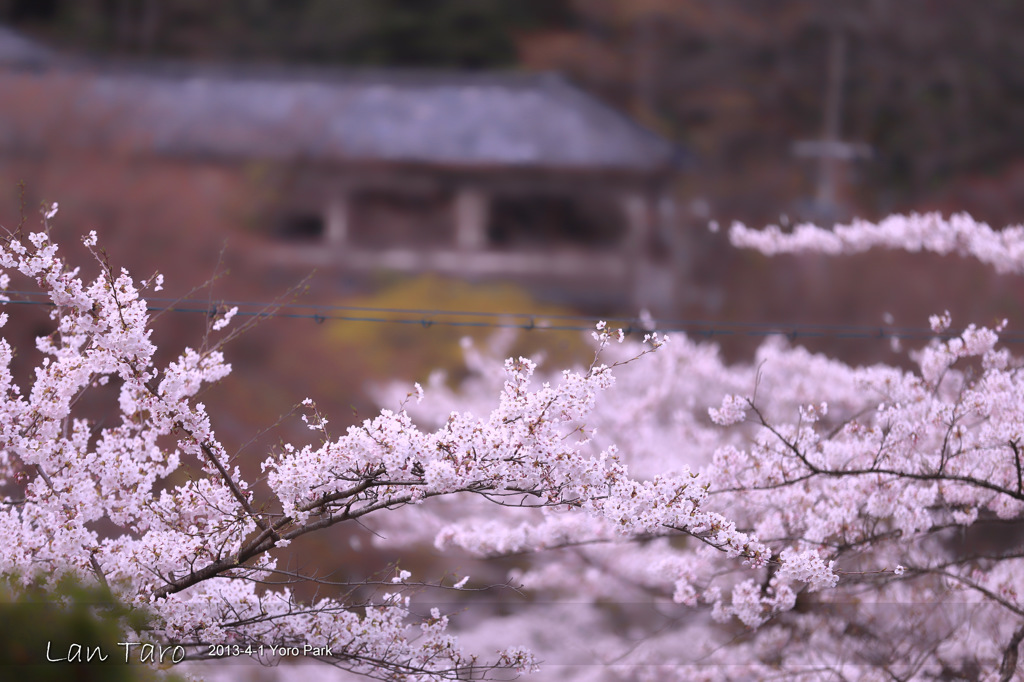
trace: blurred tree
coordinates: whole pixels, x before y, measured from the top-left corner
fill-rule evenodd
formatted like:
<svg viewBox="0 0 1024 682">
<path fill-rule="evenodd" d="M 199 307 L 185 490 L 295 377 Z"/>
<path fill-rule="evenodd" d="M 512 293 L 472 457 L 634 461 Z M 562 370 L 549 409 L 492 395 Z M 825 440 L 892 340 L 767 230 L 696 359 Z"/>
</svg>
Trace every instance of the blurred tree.
<svg viewBox="0 0 1024 682">
<path fill-rule="evenodd" d="M 157 679 L 150 668 L 124 664 L 124 648 L 116 644 L 124 639 L 123 627 L 127 625 L 140 630 L 146 627 L 146 617 L 119 604 L 108 590 L 99 586 L 88 586 L 71 577 L 64 578 L 54 590 L 46 590 L 38 582 L 25 587 L 8 575 L 0 579 L 0 668 L 9 671 L 16 668 L 20 682 L 54 682 L 71 679 L 83 682 L 103 680 L 113 682 L 138 682 Z M 86 663 L 75 662 L 76 650 Z M 176 676 L 167 676 L 169 682 L 181 679 Z"/>
<path fill-rule="evenodd" d="M 982 174 L 999 175 L 1024 154 L 1024 72 L 1015 67 L 1024 59 L 1024 4 L 1007 0 L 977 4 L 906 0 L 902 2 L 783 0 L 517 0 L 224 0 L 216 4 L 198 0 L 0 0 L 0 21 L 13 22 L 55 42 L 106 53 L 157 55 L 191 58 L 281 60 L 373 66 L 485 68 L 513 66 L 564 71 L 657 130 L 686 143 L 702 157 L 702 173 L 686 182 L 686 193 L 709 200 L 719 218 L 760 219 L 793 211 L 799 198 L 813 195 L 819 166 L 790 154 L 793 141 L 817 138 L 823 127 L 830 43 L 837 30 L 844 36 L 845 52 L 840 138 L 869 144 L 878 152 L 872 162 L 843 169 L 838 200 L 857 212 L 871 214 L 921 207 L 921 199 Z M 993 222 L 1012 218 L 1008 210 L 960 204 Z"/>
<path fill-rule="evenodd" d="M 41 3 L 27 3 L 23 0 L 0 0 L 0 18 L 7 21 L 44 27 L 55 39 L 105 53 L 126 54 L 154 54 L 183 57 L 218 57 L 251 58 L 397 66 L 478 67 L 512 66 L 516 61 L 515 34 L 560 19 L 565 13 L 563 0 L 523 0 L 513 3 L 496 0 L 229 0 L 217 3 L 189 0 L 47 0 Z"/>
<path fill-rule="evenodd" d="M 420 324 L 423 315 L 414 313 L 401 316 L 406 323 L 376 324 L 345 321 L 330 322 L 320 340 L 336 352 L 361 358 L 356 369 L 363 384 L 384 376 L 410 381 L 425 381 L 433 370 L 442 370 L 454 381 L 461 380 L 466 368 L 460 340 L 467 337 L 479 344 L 490 340 L 503 346 L 502 352 L 515 357 L 541 355 L 552 365 L 586 364 L 593 356 L 590 349 L 578 332 L 557 335 L 551 331 L 541 335 L 507 329 L 508 335 L 495 333 L 494 324 L 529 324 L 525 317 L 513 315 L 524 310 L 536 315 L 538 326 L 557 322 L 558 316 L 572 314 L 570 310 L 536 301 L 523 289 L 515 285 L 471 283 L 431 276 L 422 276 L 396 282 L 375 294 L 348 301 L 347 304 L 370 309 L 438 310 L 431 318 L 438 324 Z M 479 315 L 461 313 L 445 315 L 444 310 L 473 312 Z"/>
<path fill-rule="evenodd" d="M 915 207 L 915 199 L 975 173 L 999 171 L 1024 154 L 1024 74 L 1014 66 L 1024 58 L 1024 5 L 1008 1 L 974 5 L 911 0 L 902 3 L 724 0 L 711 4 L 694 0 L 572 0 L 575 24 L 524 35 L 520 45 L 523 64 L 535 69 L 563 69 L 662 132 L 685 141 L 702 156 L 702 173 L 688 182 L 688 192 L 709 198 L 717 209 L 759 219 L 789 211 L 797 197 L 813 194 L 817 167 L 789 155 L 792 141 L 817 137 L 823 127 L 829 44 L 836 31 L 842 32 L 847 46 L 840 137 L 870 144 L 877 152 L 876 159 L 862 169 L 847 168 L 847 202 L 859 212 L 883 213 L 892 208 Z M 985 215 L 995 221 L 1009 216 Z"/>
<path fill-rule="evenodd" d="M 0 0 L 0 11 L 5 20 L 17 23 L 28 21 L 53 21 L 59 4 L 59 0 Z"/>
</svg>

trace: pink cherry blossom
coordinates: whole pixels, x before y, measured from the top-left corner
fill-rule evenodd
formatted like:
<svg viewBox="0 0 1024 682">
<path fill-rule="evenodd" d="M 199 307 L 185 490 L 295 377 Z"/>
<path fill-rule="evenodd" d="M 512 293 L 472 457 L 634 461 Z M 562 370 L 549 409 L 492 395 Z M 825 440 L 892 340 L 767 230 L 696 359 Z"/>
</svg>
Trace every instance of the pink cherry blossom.
<svg viewBox="0 0 1024 682">
<path fill-rule="evenodd" d="M 728 364 L 714 345 L 651 330 L 637 343 L 603 322 L 592 332 L 596 352 L 589 366 L 550 371 L 533 358 L 505 358 L 466 344 L 470 377 L 453 389 L 438 375 L 426 384 L 381 389 L 382 412 L 333 436 L 312 398 L 298 407 L 309 441 L 282 444 L 260 462 L 265 485 L 244 478 L 215 432 L 220 420 L 196 396 L 210 382 L 229 380 L 230 366 L 221 351 L 184 348 L 172 362 L 158 364 L 141 285 L 100 258 L 101 276 L 84 281 L 45 232 L 0 240 L 2 286 L 38 286 L 50 297 L 54 333 L 36 341 L 43 359 L 23 384 L 10 372 L 15 349 L 0 339 L 0 573 L 53 581 L 68 573 L 109 586 L 122 601 L 151 615 L 149 630 L 125 635 L 184 646 L 190 659 L 202 656 L 206 643 L 329 647 L 325 661 L 348 671 L 389 679 L 435 680 L 536 671 L 539 679 L 591 680 L 866 679 L 1014 679 L 1024 628 L 1024 466 L 1024 363 L 999 344 L 1005 323 L 953 333 L 948 312 L 930 320 L 938 338 L 910 356 L 916 367 L 853 367 L 774 338 L 765 342 L 750 363 Z M 302 602 L 287 586 L 259 584 L 284 575 L 269 552 L 344 522 L 364 525 L 385 543 L 480 559 L 441 577 L 399 568 L 358 596 Z M 995 231 L 966 217 L 900 216 L 828 230 L 800 225 L 791 234 L 733 226 L 734 242 L 769 253 L 804 251 L 851 254 L 874 246 L 964 254 L 1007 272 L 1024 272 L 1024 227 Z M 77 408 L 105 384 L 117 387 L 119 415 L 100 424 L 86 421 Z M 418 606 L 416 587 L 452 590 L 469 609 Z M 487 584 L 509 580 L 522 599 L 507 600 Z M 235 311 L 225 311 L 211 325 L 227 325 Z M 99 239 L 91 233 L 83 243 L 94 251 Z M 496 581 L 494 558 L 507 559 Z"/>
</svg>

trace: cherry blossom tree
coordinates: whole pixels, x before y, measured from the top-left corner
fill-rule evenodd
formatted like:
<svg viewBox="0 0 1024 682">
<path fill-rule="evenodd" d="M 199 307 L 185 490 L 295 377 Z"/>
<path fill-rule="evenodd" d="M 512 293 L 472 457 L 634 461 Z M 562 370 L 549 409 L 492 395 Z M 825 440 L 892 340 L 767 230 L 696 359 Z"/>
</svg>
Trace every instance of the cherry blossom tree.
<svg viewBox="0 0 1024 682">
<path fill-rule="evenodd" d="M 149 627 L 126 633 L 126 640 L 169 650 L 172 662 L 220 655 L 224 647 L 270 657 L 299 650 L 360 674 L 401 679 L 471 678 L 496 668 L 532 669 L 534 660 L 526 649 L 505 647 L 483 662 L 463 651 L 446 631 L 449 617 L 435 608 L 425 618 L 412 618 L 406 570 L 395 575 L 392 588 L 370 599 L 299 601 L 289 589 L 260 585 L 279 572 L 270 551 L 346 521 L 360 524 L 407 506 L 428 506 L 441 498 L 476 498 L 493 507 L 567 508 L 587 517 L 602 518 L 625 534 L 666 526 L 687 533 L 752 566 L 764 566 L 772 558 L 768 547 L 740 532 L 723 515 L 703 509 L 706 492 L 688 472 L 647 480 L 632 478 L 612 449 L 589 455 L 580 427 L 613 380 L 611 367 L 597 362 L 585 370 L 565 372 L 555 383 L 531 384 L 535 364 L 523 358 L 504 362 L 505 382 L 480 417 L 469 411 L 453 413 L 433 432 L 419 429 L 406 411 L 384 411 L 336 439 L 327 438 L 326 421 L 309 399 L 304 419 L 314 435 L 313 443 L 284 444 L 262 462 L 267 494 L 248 482 L 215 434 L 212 417 L 195 397 L 203 385 L 225 378 L 230 370 L 217 344 L 202 350 L 184 349 L 175 361 L 157 367 L 144 291 L 162 288 L 161 275 L 137 285 L 125 269 L 117 273 L 98 252 L 95 232 L 82 241 L 96 256 L 100 275 L 84 281 L 44 231 L 10 235 L 0 243 L 0 287 L 7 291 L 13 275 L 34 282 L 49 298 L 54 331 L 36 340 L 43 359 L 27 386 L 18 385 L 11 370 L 14 348 L 0 340 L 0 482 L 4 487 L 0 573 L 53 584 L 68 574 L 102 584 L 126 604 L 150 613 Z M 107 383 L 117 386 L 119 418 L 102 424 L 82 419 L 79 408 Z M 219 333 L 231 323 L 232 310 L 211 325 Z M 606 345 L 612 332 L 602 329 L 599 338 Z M 808 563 L 801 554 L 794 566 Z"/>
<path fill-rule="evenodd" d="M 1021 442 L 1024 426 L 1023 362 L 998 345 L 1003 324 L 952 332 L 948 313 L 930 317 L 935 340 L 912 355 L 913 372 L 887 366 L 853 367 L 771 337 L 750 364 L 726 364 L 715 346 L 676 335 L 649 358 L 628 362 L 648 347 L 631 341 L 603 349 L 601 358 L 616 367 L 616 381 L 578 426 L 594 451 L 613 452 L 630 474 L 653 488 L 690 476 L 701 492 L 699 508 L 720 513 L 728 529 L 768 548 L 768 561 L 742 562 L 725 547 L 658 514 L 659 506 L 615 501 L 622 515 L 584 516 L 553 506 L 530 510 L 485 510 L 479 502 L 449 500 L 385 518 L 389 536 L 412 542 L 430 527 L 438 548 L 460 547 L 481 557 L 517 557 L 511 576 L 535 597 L 518 615 L 498 617 L 462 637 L 492 643 L 523 632 L 550 679 L 879 679 L 1017 679 L 1018 647 L 1024 636 L 1024 535 Z M 877 224 L 861 222 L 828 230 L 802 224 L 789 233 L 732 226 L 732 242 L 770 254 L 818 251 L 836 255 L 880 247 L 972 256 L 1003 272 L 1024 273 L 1024 227 L 995 231 L 962 215 L 948 219 L 932 214 L 891 217 Z M 407 410 L 420 424 L 440 424 L 457 406 L 484 401 L 505 381 L 487 352 L 467 348 L 471 378 L 452 391 L 438 375 L 426 388 L 427 399 Z M 380 396 L 393 403 L 397 388 Z"/>
<path fill-rule="evenodd" d="M 35 584 L 70 576 L 100 584 L 149 619 L 125 634 L 126 640 L 159 645 L 185 660 L 211 657 L 235 646 L 268 663 L 297 648 L 345 670 L 388 679 L 460 679 L 534 670 L 551 679 L 1013 679 L 1024 628 L 1024 565 L 1017 534 L 1024 497 L 1020 452 L 1024 423 L 1020 362 L 998 345 L 1002 325 L 951 333 L 948 315 L 932 318 L 935 341 L 915 355 L 916 370 L 849 366 L 772 339 L 750 364 L 727 365 L 713 345 L 651 331 L 637 342 L 602 324 L 594 331 L 595 357 L 588 367 L 546 374 L 530 358 L 496 360 L 470 346 L 466 355 L 474 374 L 454 391 L 438 380 L 383 396 L 388 409 L 334 439 L 312 399 L 304 405 L 310 442 L 284 444 L 262 460 L 263 481 L 246 480 L 217 434 L 197 391 L 231 371 L 217 343 L 158 366 L 143 294 L 163 284 L 157 276 L 139 283 L 98 256 L 95 233 L 83 240 L 100 265 L 97 278 L 85 281 L 44 231 L 0 242 L 1 287 L 22 276 L 48 293 L 55 332 L 36 341 L 45 358 L 25 386 L 10 371 L 14 348 L 0 341 L 0 482 L 3 486 L 0 571 Z M 509 616 L 471 575 L 449 585 L 469 606 L 458 641 L 449 631 L 449 614 L 436 607 L 420 616 L 412 588 L 423 580 L 402 569 L 371 595 L 303 601 L 271 579 L 282 574 L 271 551 L 345 522 L 365 524 L 392 544 L 506 559 L 530 602 Z M 969 254 L 1008 272 L 1024 270 L 1024 228 L 992 230 L 965 217 L 911 216 L 824 230 L 801 225 L 791 234 L 733 226 L 733 241 L 768 252 L 810 250 L 844 253 L 876 245 Z M 117 388 L 119 418 L 93 424 L 79 410 L 106 383 Z M 229 310 L 212 329 L 231 338 Z"/>
</svg>

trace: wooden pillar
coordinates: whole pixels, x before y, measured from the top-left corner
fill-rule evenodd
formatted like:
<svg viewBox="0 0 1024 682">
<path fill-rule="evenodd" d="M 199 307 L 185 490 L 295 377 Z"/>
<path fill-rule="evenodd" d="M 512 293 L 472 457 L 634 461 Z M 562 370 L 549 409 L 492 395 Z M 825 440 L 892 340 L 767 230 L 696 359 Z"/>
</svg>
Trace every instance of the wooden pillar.
<svg viewBox="0 0 1024 682">
<path fill-rule="evenodd" d="M 649 199 L 640 190 L 625 194 L 622 200 L 622 206 L 627 228 L 625 244 L 626 268 L 631 306 L 646 306 L 644 287 L 645 270 L 648 265 L 647 248 L 650 238 L 652 213 Z"/>
<path fill-rule="evenodd" d="M 454 206 L 457 249 L 464 251 L 475 251 L 483 249 L 487 243 L 487 231 L 489 219 L 489 196 L 480 189 L 472 188 L 461 188 L 455 198 Z"/>
<path fill-rule="evenodd" d="M 328 243 L 334 245 L 345 245 L 349 238 L 350 217 L 349 198 L 346 194 L 339 194 L 330 199 L 327 206 L 325 219 L 325 238 Z"/>
<path fill-rule="evenodd" d="M 647 197 L 641 192 L 632 192 L 625 195 L 623 199 L 623 208 L 627 224 L 627 242 L 631 255 L 637 256 L 646 244 L 649 237 L 651 226 L 650 203 Z"/>
<path fill-rule="evenodd" d="M 679 216 L 678 206 L 672 194 L 665 192 L 658 197 L 658 217 L 659 229 L 669 250 L 667 261 L 668 272 L 667 283 L 668 290 L 664 294 L 663 299 L 660 303 L 665 309 L 665 314 L 672 316 L 677 315 L 677 306 L 683 299 L 691 280 L 693 250 L 691 233 L 687 231 Z"/>
</svg>

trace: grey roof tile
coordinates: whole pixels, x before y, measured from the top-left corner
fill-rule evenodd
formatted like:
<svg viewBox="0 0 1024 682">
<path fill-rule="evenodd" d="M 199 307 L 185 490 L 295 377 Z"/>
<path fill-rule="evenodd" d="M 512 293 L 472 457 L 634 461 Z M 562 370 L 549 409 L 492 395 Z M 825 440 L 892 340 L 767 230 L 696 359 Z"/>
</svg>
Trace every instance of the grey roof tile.
<svg viewBox="0 0 1024 682">
<path fill-rule="evenodd" d="M 553 75 L 435 73 L 155 65 L 127 67 L 123 64 L 69 67 L 65 62 L 58 68 L 29 74 L 0 71 L 0 94 L 11 78 L 33 78 L 38 91 L 51 79 L 55 99 L 70 105 L 65 121 L 81 144 L 103 145 L 116 138 L 119 144 L 146 153 L 227 158 L 309 159 L 339 162 L 383 161 L 472 167 L 517 166 L 581 169 L 612 169 L 647 172 L 668 168 L 676 156 L 676 147 L 558 77 Z M 9 120 L 5 137 L 17 135 Z"/>
<path fill-rule="evenodd" d="M 8 27 L 0 25 L 0 65 L 13 66 L 36 66 L 51 62 L 55 55 L 51 50 Z"/>
</svg>

